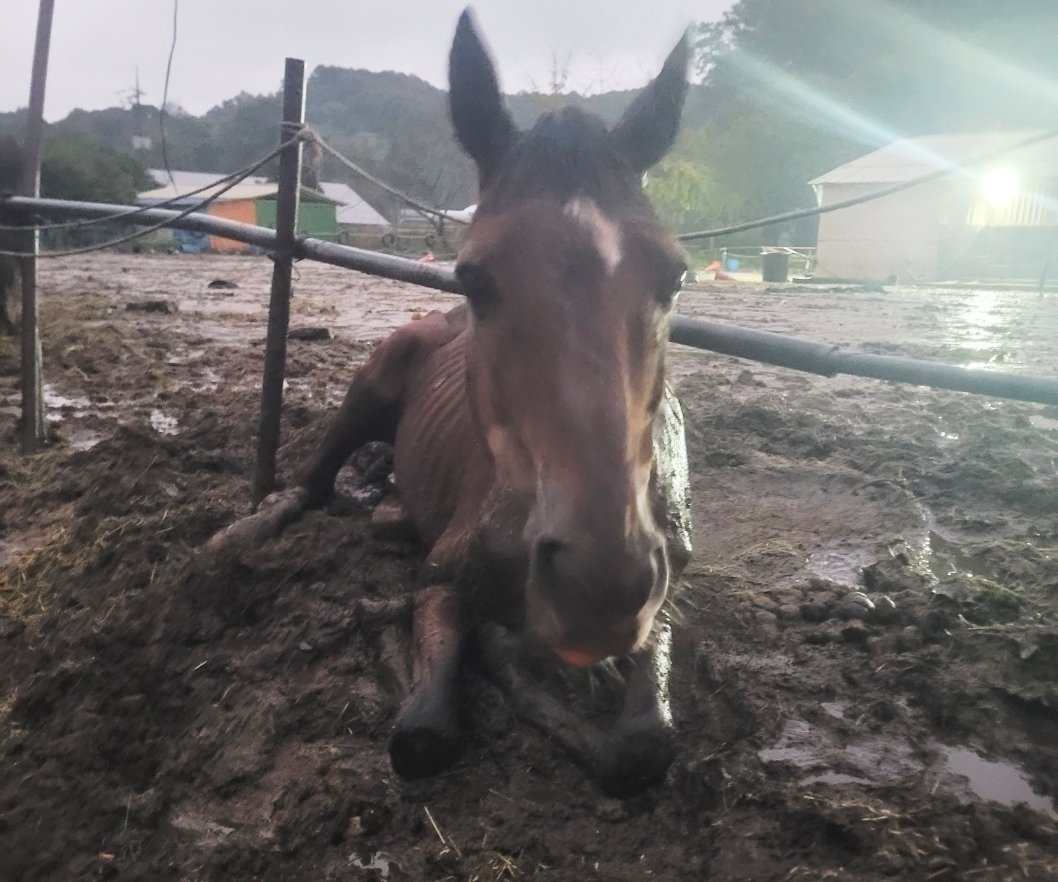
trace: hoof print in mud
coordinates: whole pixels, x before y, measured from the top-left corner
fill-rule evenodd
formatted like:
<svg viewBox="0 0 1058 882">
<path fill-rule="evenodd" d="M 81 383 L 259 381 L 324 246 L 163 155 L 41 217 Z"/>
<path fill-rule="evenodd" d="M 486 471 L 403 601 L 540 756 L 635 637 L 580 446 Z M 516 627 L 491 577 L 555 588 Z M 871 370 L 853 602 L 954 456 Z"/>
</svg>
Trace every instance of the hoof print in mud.
<svg viewBox="0 0 1058 882">
<path fill-rule="evenodd" d="M 434 776 L 446 770 L 454 763 L 460 751 L 461 743 L 458 730 L 451 728 L 442 729 L 419 726 L 398 726 L 391 736 L 388 749 L 393 769 L 401 778 L 413 780 Z"/>
</svg>

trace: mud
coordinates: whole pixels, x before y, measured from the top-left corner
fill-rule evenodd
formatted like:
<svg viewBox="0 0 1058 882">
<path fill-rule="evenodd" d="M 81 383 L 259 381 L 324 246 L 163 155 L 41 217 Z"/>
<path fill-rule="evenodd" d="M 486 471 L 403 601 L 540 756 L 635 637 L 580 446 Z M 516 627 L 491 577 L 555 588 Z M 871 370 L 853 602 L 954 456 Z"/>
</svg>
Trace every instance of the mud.
<svg viewBox="0 0 1058 882">
<path fill-rule="evenodd" d="M 0 344 L 0 880 L 585 879 L 978 879 L 1058 879 L 1058 409 L 868 381 L 828 380 L 673 347 L 672 369 L 689 427 L 696 551 L 675 606 L 673 705 L 682 751 L 663 788 L 626 802 L 604 798 L 560 751 L 517 721 L 487 678 L 468 670 L 465 714 L 476 721 L 457 767 L 438 779 L 408 785 L 392 775 L 384 749 L 398 687 L 401 626 L 373 627 L 354 614 L 354 598 L 399 598 L 413 582 L 420 551 L 400 535 L 376 536 L 361 500 L 377 498 L 347 469 L 340 498 L 258 553 L 207 565 L 199 550 L 211 533 L 247 511 L 270 263 L 259 258 L 101 256 L 43 266 L 43 326 L 51 446 L 32 460 L 16 454 L 17 346 Z M 838 292 L 742 286 L 685 291 L 683 311 L 860 348 L 1047 375 L 1058 375 L 1058 300 L 1024 293 L 912 289 Z M 285 477 L 317 435 L 357 364 L 387 330 L 451 297 L 301 263 L 292 325 L 330 328 L 331 339 L 290 342 L 282 462 Z M 171 315 L 125 309 L 140 299 L 173 301 Z M 567 683 L 572 693 L 587 690 L 587 675 Z"/>
</svg>

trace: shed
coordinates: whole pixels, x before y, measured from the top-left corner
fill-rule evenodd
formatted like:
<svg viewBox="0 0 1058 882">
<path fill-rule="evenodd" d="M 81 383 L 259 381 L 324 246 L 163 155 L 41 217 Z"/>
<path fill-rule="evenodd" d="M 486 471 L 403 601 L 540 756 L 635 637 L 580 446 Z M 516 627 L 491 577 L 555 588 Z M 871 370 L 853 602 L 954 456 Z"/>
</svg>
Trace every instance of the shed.
<svg viewBox="0 0 1058 882">
<path fill-rule="evenodd" d="M 275 228 L 277 183 L 246 183 L 242 182 L 222 193 L 206 207 L 206 212 L 212 216 L 249 224 Z M 337 239 L 336 201 L 322 193 L 302 186 L 298 230 L 303 235 L 330 240 Z M 221 184 L 198 193 L 191 193 L 203 183 L 161 187 L 138 194 L 136 202 L 140 205 L 152 205 L 172 199 L 173 208 L 186 208 L 216 192 Z M 213 235 L 207 236 L 174 231 L 174 241 L 181 250 L 190 251 L 212 250 L 222 252 L 242 252 L 250 248 L 243 243 Z"/>
<path fill-rule="evenodd" d="M 1027 131 L 945 134 L 899 140 L 809 181 L 821 207 L 912 179 L 937 169 L 954 169 L 953 175 L 869 202 L 821 215 L 818 228 L 816 275 L 854 279 L 918 281 L 1039 278 L 1048 263 L 1058 268 L 1058 136 L 1003 153 L 1035 133 Z M 1002 152 L 1001 157 L 979 164 L 970 164 L 977 158 Z"/>
</svg>

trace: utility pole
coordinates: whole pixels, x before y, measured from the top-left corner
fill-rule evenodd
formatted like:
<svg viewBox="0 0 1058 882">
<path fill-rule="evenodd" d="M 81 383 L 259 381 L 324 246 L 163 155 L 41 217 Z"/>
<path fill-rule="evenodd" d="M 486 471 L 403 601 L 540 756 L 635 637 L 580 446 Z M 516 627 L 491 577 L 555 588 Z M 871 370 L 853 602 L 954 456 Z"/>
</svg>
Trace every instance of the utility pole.
<svg viewBox="0 0 1058 882">
<path fill-rule="evenodd" d="M 39 316 L 36 279 L 39 236 L 34 227 L 25 238 L 27 256 L 20 261 L 22 288 L 21 373 L 22 414 L 22 450 L 24 454 L 37 452 L 44 442 L 44 410 L 42 386 L 42 354 L 38 322 Z M 54 6 L 54 0 L 40 0 L 23 157 L 23 166 L 19 186 L 20 195 L 36 198 L 40 196 L 40 172 L 44 121 L 43 110 Z"/>
</svg>

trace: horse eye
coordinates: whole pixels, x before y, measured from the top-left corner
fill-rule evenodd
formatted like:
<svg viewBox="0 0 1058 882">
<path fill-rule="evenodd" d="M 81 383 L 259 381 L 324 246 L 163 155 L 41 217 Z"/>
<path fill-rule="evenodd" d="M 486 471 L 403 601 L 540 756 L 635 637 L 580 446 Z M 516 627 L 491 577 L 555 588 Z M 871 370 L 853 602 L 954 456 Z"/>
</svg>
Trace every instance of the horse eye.
<svg viewBox="0 0 1058 882">
<path fill-rule="evenodd" d="M 663 292 L 659 298 L 660 302 L 667 307 L 671 307 L 677 299 L 687 278 L 687 270 L 684 266 L 673 279 L 663 288 Z"/>
<path fill-rule="evenodd" d="M 463 264 L 456 267 L 455 273 L 461 285 L 463 292 L 476 316 L 481 319 L 498 298 L 498 288 L 489 273 L 482 267 L 472 264 Z"/>
</svg>

